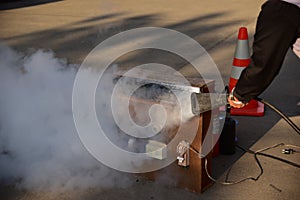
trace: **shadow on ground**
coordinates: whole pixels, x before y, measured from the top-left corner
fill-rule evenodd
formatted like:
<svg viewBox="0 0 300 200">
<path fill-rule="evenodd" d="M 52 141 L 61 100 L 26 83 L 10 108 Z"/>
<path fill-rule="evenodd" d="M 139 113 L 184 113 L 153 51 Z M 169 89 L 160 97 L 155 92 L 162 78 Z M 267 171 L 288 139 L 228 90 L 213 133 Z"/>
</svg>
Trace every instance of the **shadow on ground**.
<svg viewBox="0 0 300 200">
<path fill-rule="evenodd" d="M 50 3 L 54 3 L 60 1 L 64 1 L 62 0 L 24 0 L 4 0 L 0 2 L 0 10 L 5 10 L 16 9 L 21 8 L 35 6 Z"/>
</svg>

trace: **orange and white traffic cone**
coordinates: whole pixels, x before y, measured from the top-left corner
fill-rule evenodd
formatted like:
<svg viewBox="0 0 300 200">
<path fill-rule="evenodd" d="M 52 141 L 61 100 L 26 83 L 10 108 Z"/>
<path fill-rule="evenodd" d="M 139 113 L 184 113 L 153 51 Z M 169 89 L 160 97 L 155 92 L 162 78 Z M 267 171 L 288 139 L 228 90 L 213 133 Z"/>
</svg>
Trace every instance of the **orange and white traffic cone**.
<svg viewBox="0 0 300 200">
<path fill-rule="evenodd" d="M 234 88 L 240 76 L 242 71 L 249 65 L 250 61 L 250 49 L 249 45 L 247 28 L 243 27 L 242 26 L 239 30 L 237 46 L 236 45 L 235 56 L 233 62 L 232 70 L 229 84 L 230 92 Z M 261 103 L 255 100 L 251 100 L 245 107 L 241 108 L 231 108 L 231 115 L 256 116 L 263 116 L 264 114 L 264 104 Z"/>
</svg>

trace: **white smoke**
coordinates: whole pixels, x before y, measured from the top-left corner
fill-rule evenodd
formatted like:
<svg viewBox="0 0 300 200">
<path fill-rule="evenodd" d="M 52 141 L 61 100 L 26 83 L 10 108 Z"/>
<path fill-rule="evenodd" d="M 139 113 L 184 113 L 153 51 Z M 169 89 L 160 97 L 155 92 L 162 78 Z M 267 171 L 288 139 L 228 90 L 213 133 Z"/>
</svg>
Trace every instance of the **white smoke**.
<svg viewBox="0 0 300 200">
<path fill-rule="evenodd" d="M 12 184 L 22 188 L 39 190 L 48 189 L 65 189 L 97 187 L 105 188 L 110 187 L 124 187 L 131 183 L 130 178 L 125 173 L 120 173 L 105 166 L 91 156 L 82 144 L 76 131 L 73 119 L 72 106 L 72 90 L 78 66 L 69 64 L 65 60 L 56 58 L 53 52 L 40 50 L 30 55 L 22 55 L 5 46 L 0 44 L 0 176 L 0 182 Z M 114 122 L 110 113 L 105 111 L 111 106 L 105 104 L 111 101 L 107 91 L 102 91 L 96 104 L 103 107 L 97 114 L 111 140 L 120 147 L 135 152 L 145 152 L 145 145 L 147 141 L 142 140 L 136 144 L 128 135 L 122 134 Z M 177 117 L 180 109 L 171 104 L 167 116 L 155 111 L 152 115 L 158 123 L 153 127 L 159 130 L 163 128 L 163 120 L 167 117 L 167 125 L 172 126 L 181 121 L 186 121 L 193 117 L 190 106 L 190 99 L 186 92 L 182 92 L 181 119 Z M 168 94 L 168 90 L 155 86 L 140 89 L 136 96 L 147 99 L 151 98 L 163 104 L 169 104 L 178 100 L 173 94 Z M 142 105 L 134 104 L 133 108 L 139 121 L 147 121 L 149 114 Z M 112 90 L 113 84 L 113 77 L 107 76 L 101 83 L 100 90 Z M 154 140 L 165 142 L 171 140 L 166 130 L 165 133 L 155 136 Z M 128 105 L 120 105 L 120 108 L 128 109 Z M 107 151 L 107 156 L 116 159 L 114 155 L 110 155 Z M 151 158 L 146 158 L 146 162 L 151 162 Z M 140 165 L 144 164 L 142 159 Z M 124 164 L 118 161 L 120 165 Z"/>
<path fill-rule="evenodd" d="M 128 182 L 128 179 L 124 177 L 120 178 L 120 174 L 104 166 L 89 155 L 82 145 L 76 132 L 72 116 L 72 89 L 76 73 L 76 66 L 68 64 L 65 60 L 55 58 L 54 53 L 50 51 L 44 51 L 40 50 L 29 56 L 24 56 L 3 45 L 0 45 L 0 164 L 0 182 L 15 184 L 20 187 L 30 189 L 70 189 L 78 187 L 85 188 L 98 186 L 105 187 L 125 186 Z"/>
</svg>

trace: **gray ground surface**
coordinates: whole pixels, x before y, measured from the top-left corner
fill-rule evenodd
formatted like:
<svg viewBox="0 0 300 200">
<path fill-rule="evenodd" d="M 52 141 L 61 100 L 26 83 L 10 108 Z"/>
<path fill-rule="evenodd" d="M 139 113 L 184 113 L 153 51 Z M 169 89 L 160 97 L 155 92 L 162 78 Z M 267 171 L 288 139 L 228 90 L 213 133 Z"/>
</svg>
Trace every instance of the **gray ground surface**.
<svg viewBox="0 0 300 200">
<path fill-rule="evenodd" d="M 6 1 L 0 4 L 0 41 L 20 52 L 32 52 L 37 49 L 51 49 L 58 57 L 65 58 L 71 63 L 80 64 L 90 51 L 103 40 L 115 34 L 128 29 L 150 26 L 155 26 L 173 29 L 186 34 L 199 42 L 209 53 L 216 63 L 222 75 L 224 82 L 227 83 L 230 75 L 232 58 L 234 51 L 238 27 L 247 26 L 251 39 L 254 30 L 256 18 L 263 0 L 254 1 L 250 0 L 224 0 L 220 1 L 192 0 L 181 1 L 177 0 L 168 1 L 154 0 L 149 1 L 143 0 L 96 0 L 84 1 L 76 0 L 54 1 Z M 232 186 L 214 185 L 201 195 L 194 194 L 178 188 L 165 187 L 161 184 L 133 178 L 130 186 L 123 188 L 94 188 L 87 190 L 76 190 L 60 192 L 40 192 L 19 190 L 8 186 L 2 186 L 0 190 L 1 199 L 44 199 L 143 199 L 229 199 L 300 199 L 300 189 L 299 169 L 269 158 L 260 157 L 264 172 L 258 182 L 248 181 Z M 267 108 L 265 117 L 235 117 L 239 123 L 237 127 L 238 142 L 241 146 L 255 150 L 279 143 L 294 144 L 300 145 L 299 136 L 282 120 L 271 110 Z M 269 88 L 263 93 L 262 97 L 273 103 L 300 125 L 300 93 L 299 86 L 300 62 L 293 53 L 289 52 L 279 75 Z M 214 175 L 222 180 L 227 169 L 233 165 L 230 175 L 233 181 L 249 176 L 256 176 L 259 172 L 252 155 L 244 154 L 238 149 L 234 156 L 220 156 L 213 161 Z M 141 57 L 121 60 L 124 65 L 134 65 L 138 63 L 150 61 L 154 58 L 159 61 L 176 65 L 184 75 L 194 73 L 173 60 L 168 60 L 156 53 L 151 53 L 146 57 Z M 300 159 L 298 154 L 288 155 L 281 154 L 281 148 L 268 150 L 268 153 L 299 163 Z"/>
</svg>

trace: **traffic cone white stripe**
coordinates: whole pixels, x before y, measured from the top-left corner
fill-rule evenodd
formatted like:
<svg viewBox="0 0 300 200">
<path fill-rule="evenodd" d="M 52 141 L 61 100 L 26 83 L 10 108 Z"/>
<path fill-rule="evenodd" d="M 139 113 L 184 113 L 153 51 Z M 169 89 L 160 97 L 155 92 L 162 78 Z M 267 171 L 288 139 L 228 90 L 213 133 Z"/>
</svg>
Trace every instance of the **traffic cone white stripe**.
<svg viewBox="0 0 300 200">
<path fill-rule="evenodd" d="M 245 68 L 246 67 L 240 67 L 232 66 L 231 77 L 231 78 L 235 79 L 239 79 L 240 76 L 242 72 Z"/>
<path fill-rule="evenodd" d="M 249 59 L 250 55 L 249 43 L 248 40 L 238 40 L 238 42 L 235 52 L 235 58 L 238 59 Z"/>
</svg>

